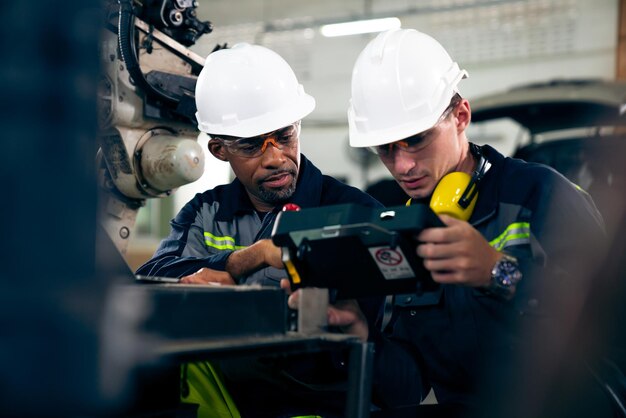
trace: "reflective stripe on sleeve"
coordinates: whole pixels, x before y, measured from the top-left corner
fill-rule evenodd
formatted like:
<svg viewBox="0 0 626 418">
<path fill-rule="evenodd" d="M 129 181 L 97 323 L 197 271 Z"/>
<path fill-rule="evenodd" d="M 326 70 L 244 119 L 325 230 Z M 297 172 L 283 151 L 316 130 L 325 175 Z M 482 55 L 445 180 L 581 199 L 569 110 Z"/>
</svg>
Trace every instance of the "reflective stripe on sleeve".
<svg viewBox="0 0 626 418">
<path fill-rule="evenodd" d="M 239 249 L 246 248 L 246 246 L 235 245 L 235 241 L 233 237 L 227 236 L 219 237 L 212 234 L 208 232 L 204 232 L 205 244 L 210 247 L 220 250 L 235 250 Z"/>
<path fill-rule="evenodd" d="M 505 229 L 503 233 L 488 243 L 493 247 L 499 251 L 508 246 L 515 245 L 526 244 L 530 242 L 530 224 L 527 222 L 520 222 L 511 224 Z"/>
</svg>

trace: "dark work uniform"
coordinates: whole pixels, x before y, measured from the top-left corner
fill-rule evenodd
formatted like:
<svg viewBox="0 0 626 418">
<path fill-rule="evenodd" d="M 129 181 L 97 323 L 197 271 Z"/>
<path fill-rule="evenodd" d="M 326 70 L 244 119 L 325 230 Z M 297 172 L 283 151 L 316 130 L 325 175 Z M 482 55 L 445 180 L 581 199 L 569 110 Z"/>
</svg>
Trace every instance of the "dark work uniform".
<svg viewBox="0 0 626 418">
<path fill-rule="evenodd" d="M 566 294 L 573 289 L 583 292 L 589 277 L 582 274 L 593 257 L 588 251 L 589 243 L 599 246 L 604 239 L 603 222 L 589 195 L 551 168 L 505 157 L 489 146 L 482 146 L 482 153 L 492 165 L 481 183 L 477 204 L 469 221 L 493 247 L 518 258 L 523 276 L 513 300 L 508 301 L 479 289 L 456 285 L 444 285 L 438 303 L 403 307 L 395 306 L 392 331 L 383 336 L 376 330 L 371 330 L 376 349 L 375 380 L 375 397 L 383 406 L 401 406 L 419 402 L 432 387 L 440 404 L 480 407 L 499 400 L 489 397 L 500 391 L 513 391 L 515 386 L 528 383 L 505 379 L 502 370 L 512 362 L 523 362 L 524 347 L 528 340 L 524 331 L 558 314 L 559 294 Z"/>
</svg>

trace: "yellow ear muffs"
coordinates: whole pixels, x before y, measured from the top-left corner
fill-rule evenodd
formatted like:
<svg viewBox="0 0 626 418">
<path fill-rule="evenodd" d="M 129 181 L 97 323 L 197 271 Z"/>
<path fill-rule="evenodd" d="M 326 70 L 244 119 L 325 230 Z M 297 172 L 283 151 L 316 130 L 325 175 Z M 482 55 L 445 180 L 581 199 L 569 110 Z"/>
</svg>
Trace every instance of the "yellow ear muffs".
<svg viewBox="0 0 626 418">
<path fill-rule="evenodd" d="M 469 174 L 462 172 L 452 172 L 443 177 L 438 184 L 433 192 L 430 203 L 431 209 L 437 214 L 445 214 L 461 220 L 468 221 L 471 216 L 477 200 L 477 183 Z"/>
<path fill-rule="evenodd" d="M 479 184 L 491 167 L 491 163 L 483 156 L 481 148 L 473 144 L 470 144 L 471 151 L 474 156 L 479 159 L 476 169 L 471 176 L 464 172 L 453 172 L 446 175 L 440 180 L 433 192 L 430 202 L 430 208 L 437 214 L 445 214 L 461 220 L 468 221 L 472 214 L 477 201 Z M 406 204 L 408 206 L 412 204 L 412 199 L 409 199 Z"/>
</svg>

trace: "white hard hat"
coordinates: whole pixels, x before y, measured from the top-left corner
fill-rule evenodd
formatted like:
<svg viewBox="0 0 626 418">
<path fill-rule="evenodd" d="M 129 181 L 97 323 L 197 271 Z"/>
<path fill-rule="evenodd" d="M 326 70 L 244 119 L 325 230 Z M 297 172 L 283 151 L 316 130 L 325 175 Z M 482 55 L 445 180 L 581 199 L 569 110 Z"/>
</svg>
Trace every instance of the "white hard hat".
<svg viewBox="0 0 626 418">
<path fill-rule="evenodd" d="M 262 46 L 240 43 L 229 49 L 218 50 L 208 56 L 196 84 L 195 95 L 197 111 L 196 115 L 199 130 L 209 134 L 242 137 L 251 137 L 270 132 L 288 125 L 305 117 L 315 108 L 315 99 L 305 92 L 288 63 L 275 52 Z"/>
<path fill-rule="evenodd" d="M 428 35 L 411 29 L 396 29 L 381 33 L 366 46 L 357 59 L 352 73 L 352 95 L 348 112 L 350 145 L 354 147 L 365 147 L 385 144 L 400 140 L 432 128 L 441 116 L 458 90 L 457 86 L 460 80 L 468 76 L 467 72 L 459 68 L 439 42 Z"/>
</svg>

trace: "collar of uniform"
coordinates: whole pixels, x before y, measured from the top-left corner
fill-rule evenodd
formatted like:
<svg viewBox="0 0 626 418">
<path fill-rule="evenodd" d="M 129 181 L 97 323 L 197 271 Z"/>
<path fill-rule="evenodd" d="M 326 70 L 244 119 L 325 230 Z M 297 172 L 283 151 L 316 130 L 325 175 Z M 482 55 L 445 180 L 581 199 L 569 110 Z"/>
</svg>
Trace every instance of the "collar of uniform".
<svg viewBox="0 0 626 418">
<path fill-rule="evenodd" d="M 305 156 L 301 154 L 300 169 L 296 190 L 293 196 L 289 199 L 288 203 L 294 203 L 303 208 L 310 207 L 319 206 L 321 197 L 322 181 L 322 176 L 320 170 L 311 163 Z M 225 187 L 220 204 L 219 208 L 215 216 L 217 221 L 232 221 L 235 215 L 242 213 L 252 213 L 255 209 L 242 183 L 237 178 Z"/>
<path fill-rule="evenodd" d="M 492 165 L 482 180 L 479 190 L 479 194 L 475 209 L 470 219 L 471 225 L 477 225 L 492 217 L 495 213 L 499 202 L 498 180 L 505 161 L 505 157 L 491 146 L 487 145 L 481 146 L 482 152 L 485 157 Z"/>
<path fill-rule="evenodd" d="M 219 207 L 214 218 L 218 221 L 224 221 L 229 222 L 233 220 L 236 214 L 243 212 L 253 212 L 254 208 L 242 184 L 236 177 L 231 183 L 225 186 L 219 199 Z"/>
</svg>

